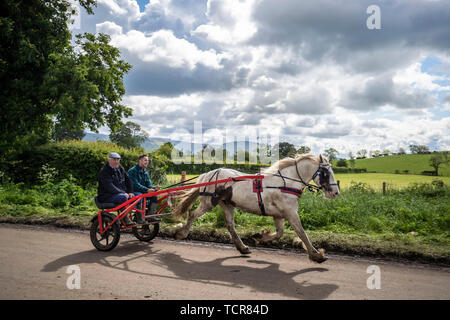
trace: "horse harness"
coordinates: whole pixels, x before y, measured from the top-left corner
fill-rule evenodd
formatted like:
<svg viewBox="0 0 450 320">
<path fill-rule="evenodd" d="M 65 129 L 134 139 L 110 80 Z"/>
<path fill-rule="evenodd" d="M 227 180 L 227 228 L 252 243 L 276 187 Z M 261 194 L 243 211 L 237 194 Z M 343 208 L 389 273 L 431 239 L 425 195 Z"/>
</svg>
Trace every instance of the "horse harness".
<svg viewBox="0 0 450 320">
<path fill-rule="evenodd" d="M 331 186 L 336 184 L 330 184 L 329 164 L 319 164 L 319 167 L 312 177 L 312 181 L 319 175 L 320 186 L 312 185 L 306 182 L 302 179 L 297 166 L 295 165 L 297 174 L 300 180 L 290 178 L 282 175 L 279 169 L 277 174 L 271 174 L 274 176 L 282 177 L 284 186 L 266 186 L 265 188 L 279 189 L 282 193 L 288 193 L 296 196 L 301 197 L 303 190 L 286 186 L 286 179 L 295 181 L 304 184 L 312 193 L 323 189 L 327 191 L 331 191 Z M 225 203 L 234 205 L 234 203 L 231 199 L 232 195 L 232 187 L 224 188 L 226 187 L 215 185 L 215 190 L 211 193 L 206 191 L 206 185 L 200 193 L 201 196 L 211 196 L 213 206 L 217 205 L 219 201 L 223 201 Z M 253 192 L 257 193 L 258 204 L 263 216 L 267 216 L 261 194 L 263 192 L 262 179 L 265 177 L 261 175 L 261 178 L 257 178 L 253 180 Z M 218 169 L 211 177 L 208 182 L 211 182 L 214 177 L 218 180 L 220 169 Z M 232 177 L 233 182 L 246 181 L 244 180 L 234 180 Z"/>
</svg>

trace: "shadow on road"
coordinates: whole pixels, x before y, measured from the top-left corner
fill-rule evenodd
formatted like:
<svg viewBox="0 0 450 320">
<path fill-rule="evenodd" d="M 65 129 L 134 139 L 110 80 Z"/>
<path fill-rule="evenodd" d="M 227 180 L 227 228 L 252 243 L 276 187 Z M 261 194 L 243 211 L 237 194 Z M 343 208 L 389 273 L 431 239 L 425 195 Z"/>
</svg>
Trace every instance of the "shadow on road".
<svg viewBox="0 0 450 320">
<path fill-rule="evenodd" d="M 200 262 L 193 260 L 183 258 L 176 254 L 172 253 L 162 253 L 157 255 L 159 261 L 163 264 L 180 279 L 209 283 L 220 284 L 237 288 L 251 287 L 253 292 L 264 292 L 278 294 L 288 297 L 304 299 L 323 299 L 327 297 L 339 287 L 333 284 L 315 284 L 309 282 L 307 276 L 299 281 L 295 277 L 312 272 L 328 272 L 327 268 L 307 268 L 293 272 L 286 272 L 279 269 L 280 265 L 276 263 L 258 260 L 253 260 L 248 256 L 234 256 L 219 258 L 205 262 Z M 241 264 L 237 265 L 225 265 L 222 263 L 234 259 L 246 259 L 245 265 Z M 258 265 L 267 265 L 265 268 L 258 267 Z"/>
<path fill-rule="evenodd" d="M 61 268 L 71 265 L 84 263 L 89 264 L 99 264 L 106 267 L 132 272 L 141 275 L 183 280 L 230 287 L 238 289 L 248 287 L 255 292 L 264 292 L 281 295 L 287 297 L 302 299 L 325 299 L 339 287 L 334 284 L 314 284 L 309 281 L 308 274 L 316 272 L 325 272 L 329 270 L 321 267 L 307 268 L 292 272 L 287 272 L 280 270 L 280 264 L 253 259 L 249 256 L 230 256 L 203 262 L 184 258 L 177 254 L 173 253 L 154 251 L 149 244 L 136 241 L 127 241 L 110 252 L 100 252 L 94 249 L 62 257 L 45 265 L 41 272 L 54 272 Z M 173 276 L 154 273 L 144 272 L 130 268 L 130 262 L 142 260 L 146 257 L 146 263 L 150 263 L 171 272 Z M 237 261 L 237 264 L 230 264 L 229 261 Z M 248 299 L 253 298 L 249 295 Z"/>
</svg>

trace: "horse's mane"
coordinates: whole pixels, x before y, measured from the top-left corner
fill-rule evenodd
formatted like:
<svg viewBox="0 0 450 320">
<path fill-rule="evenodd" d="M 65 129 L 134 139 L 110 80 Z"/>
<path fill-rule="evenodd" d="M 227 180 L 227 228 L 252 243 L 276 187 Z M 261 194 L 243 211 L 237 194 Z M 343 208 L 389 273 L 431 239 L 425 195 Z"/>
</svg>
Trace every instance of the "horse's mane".
<svg viewBox="0 0 450 320">
<path fill-rule="evenodd" d="M 265 172 L 263 173 L 277 173 L 278 171 L 283 169 L 294 165 L 300 161 L 304 159 L 309 159 L 314 161 L 319 162 L 318 157 L 311 154 L 302 154 L 294 158 L 286 157 L 276 162 L 267 169 L 263 171 Z"/>
</svg>

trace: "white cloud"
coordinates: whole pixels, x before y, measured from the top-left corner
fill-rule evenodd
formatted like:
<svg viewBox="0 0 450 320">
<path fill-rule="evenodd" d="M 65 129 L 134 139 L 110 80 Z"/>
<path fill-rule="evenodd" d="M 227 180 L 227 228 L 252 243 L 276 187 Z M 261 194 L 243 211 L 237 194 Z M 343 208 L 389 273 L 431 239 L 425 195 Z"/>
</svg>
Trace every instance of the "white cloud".
<svg viewBox="0 0 450 320">
<path fill-rule="evenodd" d="M 127 13 L 127 10 L 120 6 L 116 1 L 110 0 L 98 0 L 98 3 L 101 4 L 105 5 L 108 9 L 109 10 L 109 14 L 114 15 L 123 15 Z"/>
<path fill-rule="evenodd" d="M 213 0 L 208 0 L 207 11 L 208 23 L 199 26 L 191 32 L 194 36 L 203 37 L 210 41 L 222 44 L 234 44 L 234 45 L 247 40 L 254 35 L 257 29 L 255 24 L 252 20 L 251 15 L 255 0 L 248 1 L 230 0 L 231 1 Z"/>
<path fill-rule="evenodd" d="M 428 73 L 420 71 L 422 64 L 419 60 L 408 67 L 404 69 L 399 70 L 393 78 L 393 82 L 400 84 L 423 90 L 432 91 L 446 91 L 450 90 L 450 86 L 442 86 L 433 81 L 441 80 L 445 80 L 447 78 L 444 76 L 432 75 Z M 425 58 L 424 56 L 422 60 Z"/>
<path fill-rule="evenodd" d="M 383 30 L 370 32 L 363 27 L 366 0 L 357 3 L 329 0 L 299 2 L 287 0 L 272 1 L 208 0 L 152 0 L 141 13 L 135 0 L 99 0 L 95 16 L 82 16 L 82 27 L 111 35 L 112 43 L 121 50 L 122 56 L 134 66 L 126 79 L 128 96 L 124 96 L 124 103 L 133 107 L 134 114 L 131 120 L 140 123 L 152 136 L 186 135 L 173 131 L 177 128 L 190 131 L 195 120 L 202 120 L 210 136 L 228 130 L 242 135 L 254 132 L 277 134 L 298 145 L 310 145 L 316 153 L 333 146 L 343 154 L 365 148 L 369 150 L 388 148 L 394 151 L 401 147 L 408 149 L 408 143 L 421 143 L 442 149 L 449 148 L 449 120 L 445 115 L 450 106 L 447 96 L 450 91 L 449 75 L 432 69 L 428 73 L 421 70 L 425 57 L 436 56 L 442 61 L 441 69 L 446 70 L 449 63 L 448 10 L 438 0 L 429 6 L 425 1 L 414 0 L 414 7 L 395 0 L 382 8 Z M 422 24 L 411 24 L 410 19 L 420 20 Z M 442 12 L 442 16 L 437 17 L 435 12 Z"/>
<path fill-rule="evenodd" d="M 171 30 L 160 30 L 153 33 L 148 36 L 141 32 L 136 30 L 132 30 L 125 34 L 113 34 L 112 39 L 112 44 L 123 50 L 127 50 L 131 53 L 137 55 L 143 62 L 155 62 L 163 64 L 173 68 L 186 68 L 190 70 L 194 69 L 198 63 L 207 67 L 215 69 L 220 69 L 224 67 L 220 64 L 220 60 L 226 56 L 223 54 L 217 54 L 215 50 L 199 50 L 196 45 L 185 40 L 175 37 Z"/>
<path fill-rule="evenodd" d="M 107 21 L 105 21 L 105 22 L 97 24 L 96 27 L 96 32 L 99 33 L 105 33 L 111 35 L 111 36 L 116 35 L 121 35 L 122 33 L 122 27 L 118 25 L 113 22 Z"/>
</svg>

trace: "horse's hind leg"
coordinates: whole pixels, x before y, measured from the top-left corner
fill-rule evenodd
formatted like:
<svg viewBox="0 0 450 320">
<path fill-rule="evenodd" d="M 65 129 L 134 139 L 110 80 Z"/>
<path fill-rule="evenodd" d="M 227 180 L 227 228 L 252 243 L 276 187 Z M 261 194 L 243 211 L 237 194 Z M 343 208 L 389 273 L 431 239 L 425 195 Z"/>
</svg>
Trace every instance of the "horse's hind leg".
<svg viewBox="0 0 450 320">
<path fill-rule="evenodd" d="M 272 233 L 271 234 L 270 229 L 265 229 L 261 231 L 261 232 L 254 235 L 252 237 L 256 242 L 257 243 L 266 243 L 274 240 L 278 240 L 282 237 L 284 230 L 284 224 L 285 220 L 286 219 L 277 217 L 276 219 L 274 216 L 274 221 L 276 228 L 276 233 Z"/>
<path fill-rule="evenodd" d="M 191 226 L 194 221 L 205 213 L 212 209 L 212 205 L 207 203 L 203 198 L 205 197 L 201 197 L 200 202 L 200 204 L 198 208 L 190 212 L 189 211 L 188 218 L 186 224 L 182 227 L 176 230 L 175 237 L 175 239 L 179 240 L 184 239 L 188 236 L 189 232 Z"/>
<path fill-rule="evenodd" d="M 242 254 L 247 254 L 251 253 L 251 252 L 248 247 L 242 241 L 235 229 L 234 214 L 234 207 L 230 205 L 226 205 L 221 202 L 219 203 L 224 213 L 224 215 L 227 228 L 230 233 L 232 240 L 236 247 L 238 251 Z"/>
</svg>

